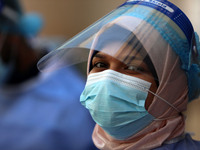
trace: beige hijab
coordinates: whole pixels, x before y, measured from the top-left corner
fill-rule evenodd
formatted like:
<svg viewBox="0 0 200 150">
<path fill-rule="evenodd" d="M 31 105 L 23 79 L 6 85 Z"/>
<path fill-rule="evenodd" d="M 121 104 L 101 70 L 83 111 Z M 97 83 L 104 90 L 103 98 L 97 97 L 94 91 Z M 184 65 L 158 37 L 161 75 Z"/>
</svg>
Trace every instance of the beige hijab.
<svg viewBox="0 0 200 150">
<path fill-rule="evenodd" d="M 155 96 L 153 101 L 149 107 L 148 110 L 149 113 L 158 119 L 153 121 L 149 126 L 139 132 L 128 139 L 124 140 L 117 140 L 113 138 L 109 135 L 98 125 L 96 125 L 92 136 L 94 144 L 100 149 L 107 150 L 131 150 L 135 149 L 140 150 L 152 149 L 161 146 L 164 142 L 169 141 L 175 138 L 181 136 L 184 132 L 184 128 L 185 124 L 184 116 L 180 113 L 186 110 L 187 103 L 188 99 L 188 88 L 186 75 L 184 71 L 180 67 L 180 62 L 179 58 L 175 53 L 167 42 L 163 38 L 158 31 L 154 29 L 151 25 L 144 21 L 140 20 L 140 25 L 136 28 L 132 25 L 138 23 L 138 18 L 123 16 L 111 23 L 120 25 L 132 31 L 137 37 L 143 45 L 152 61 L 156 71 L 159 81 L 159 86 L 155 94 L 161 96 L 159 97 Z M 177 30 L 182 38 L 186 38 L 185 37 L 181 30 L 177 26 L 177 25 L 171 22 L 172 27 Z M 161 97 L 176 108 L 174 108 L 159 98 Z M 134 28 L 135 29 L 131 29 L 130 24 Z M 88 59 L 91 60 L 91 54 Z"/>
</svg>

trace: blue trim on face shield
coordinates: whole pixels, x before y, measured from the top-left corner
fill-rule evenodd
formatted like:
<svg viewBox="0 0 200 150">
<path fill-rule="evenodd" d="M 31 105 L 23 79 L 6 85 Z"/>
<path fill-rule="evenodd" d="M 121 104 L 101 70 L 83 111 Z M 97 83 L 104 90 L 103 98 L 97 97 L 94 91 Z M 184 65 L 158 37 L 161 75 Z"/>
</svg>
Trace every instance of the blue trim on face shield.
<svg viewBox="0 0 200 150">
<path fill-rule="evenodd" d="M 190 21 L 186 15 L 177 7 L 173 4 L 167 1 L 159 0 L 161 1 L 151 0 L 128 0 L 128 1 L 121 5 L 120 7 L 126 5 L 142 5 L 150 7 L 159 11 L 167 16 L 171 19 L 179 26 L 186 36 L 191 47 L 191 42 L 193 37 L 192 36 L 194 32 L 193 26 L 192 25 Z"/>
</svg>

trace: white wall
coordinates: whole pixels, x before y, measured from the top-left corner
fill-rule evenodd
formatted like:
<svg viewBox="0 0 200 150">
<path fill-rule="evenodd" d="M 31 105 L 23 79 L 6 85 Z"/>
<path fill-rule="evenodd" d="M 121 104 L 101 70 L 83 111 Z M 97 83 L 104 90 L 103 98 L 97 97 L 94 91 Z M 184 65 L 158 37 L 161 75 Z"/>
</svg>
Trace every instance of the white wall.
<svg viewBox="0 0 200 150">
<path fill-rule="evenodd" d="M 123 0 L 21 0 L 23 3 L 27 11 L 36 10 L 41 13 L 44 17 L 46 22 L 46 25 L 42 33 L 42 35 L 60 35 L 68 37 L 72 37 L 75 33 L 76 34 L 101 17 L 106 14 L 110 11 L 115 8 L 123 2 L 125 1 Z"/>
<path fill-rule="evenodd" d="M 200 21 L 199 17 L 200 13 L 200 0 L 180 0 L 182 1 L 178 0 L 171 0 L 171 2 L 172 2 L 181 8 L 184 13 L 188 16 L 194 27 L 195 31 L 199 32 L 197 33 L 200 34 Z"/>
</svg>

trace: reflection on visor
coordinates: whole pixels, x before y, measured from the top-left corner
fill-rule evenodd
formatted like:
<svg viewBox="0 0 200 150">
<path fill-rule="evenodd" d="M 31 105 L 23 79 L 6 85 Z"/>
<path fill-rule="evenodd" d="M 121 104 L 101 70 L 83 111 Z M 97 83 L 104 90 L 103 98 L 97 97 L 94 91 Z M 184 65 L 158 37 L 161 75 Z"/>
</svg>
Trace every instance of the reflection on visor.
<svg viewBox="0 0 200 150">
<path fill-rule="evenodd" d="M 128 6 L 127 8 L 119 8 L 115 10 L 109 14 L 99 20 L 84 30 L 80 33 L 76 35 L 76 36 L 69 40 L 60 47 L 54 51 L 50 53 L 41 59 L 38 63 L 38 69 L 41 71 L 49 71 L 68 66 L 79 63 L 85 61 L 87 61 L 87 57 L 86 57 L 89 52 L 88 52 L 91 48 L 92 43 L 96 34 L 102 27 L 111 21 L 119 17 L 120 15 L 129 10 Z M 67 64 L 65 58 L 71 58 L 70 61 L 67 61 Z M 72 51 L 70 53 L 66 52 L 68 51 Z M 79 51 L 80 53 L 81 54 L 76 53 Z M 69 55 L 67 56 L 62 56 L 64 55 Z M 73 54 L 73 51 L 74 51 L 75 54 Z M 77 50 L 73 50 L 74 49 L 75 49 Z"/>
<path fill-rule="evenodd" d="M 52 51 L 49 55 L 45 55 L 38 63 L 38 69 L 41 71 L 52 71 L 61 68 L 66 67 L 80 63 L 86 61 L 88 58 L 89 53 L 88 49 L 84 48 L 77 47 L 73 48 L 67 48 L 59 49 L 59 53 L 56 51 Z"/>
<path fill-rule="evenodd" d="M 140 61 L 144 59 L 146 57 L 147 53 L 144 49 L 142 45 L 132 31 L 126 29 L 119 25 L 114 23 L 115 24 L 109 24 L 108 27 L 106 26 L 99 31 L 96 36 L 93 42 L 93 44 L 91 48 L 91 50 L 101 51 L 115 58 L 128 65 L 132 64 L 136 62 L 135 59 L 140 59 Z"/>
</svg>

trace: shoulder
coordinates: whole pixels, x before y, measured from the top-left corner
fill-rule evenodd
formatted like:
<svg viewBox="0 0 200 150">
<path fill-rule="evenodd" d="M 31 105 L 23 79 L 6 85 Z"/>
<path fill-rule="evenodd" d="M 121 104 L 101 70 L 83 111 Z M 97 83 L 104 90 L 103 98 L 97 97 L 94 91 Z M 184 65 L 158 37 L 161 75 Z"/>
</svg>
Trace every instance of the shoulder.
<svg viewBox="0 0 200 150">
<path fill-rule="evenodd" d="M 165 144 L 153 150 L 180 150 L 178 149 L 183 150 L 200 150 L 200 141 L 197 141 L 193 139 L 192 138 L 189 134 L 186 134 L 184 138 L 181 140 L 177 142 L 169 144 Z"/>
</svg>

